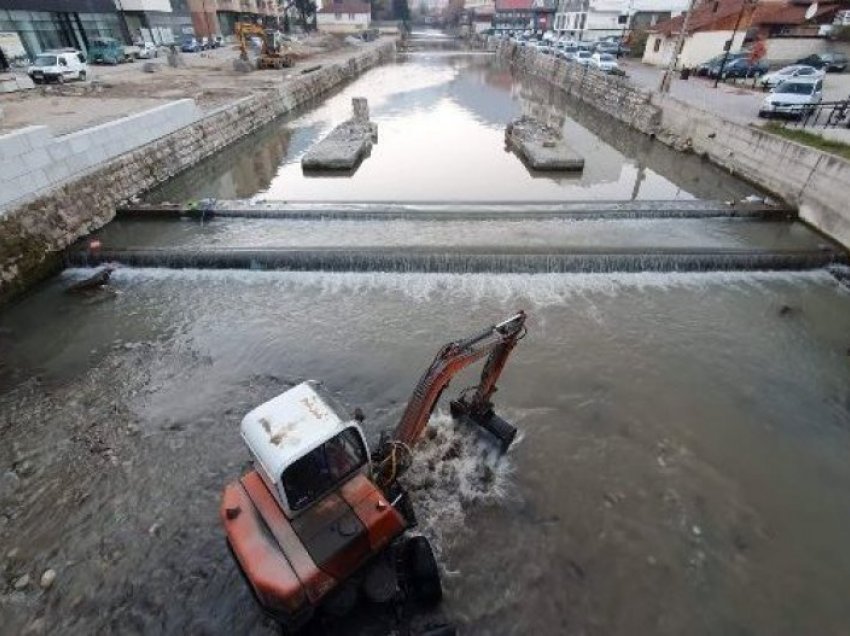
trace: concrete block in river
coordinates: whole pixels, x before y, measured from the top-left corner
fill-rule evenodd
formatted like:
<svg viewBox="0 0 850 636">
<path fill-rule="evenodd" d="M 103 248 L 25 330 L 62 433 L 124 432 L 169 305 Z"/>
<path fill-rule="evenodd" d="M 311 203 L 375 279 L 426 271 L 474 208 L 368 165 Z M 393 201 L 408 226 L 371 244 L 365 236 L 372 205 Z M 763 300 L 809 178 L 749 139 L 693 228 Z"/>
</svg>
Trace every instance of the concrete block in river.
<svg viewBox="0 0 850 636">
<path fill-rule="evenodd" d="M 328 135 L 306 153 L 302 159 L 302 169 L 309 171 L 353 171 L 370 152 L 373 144 L 377 142 L 377 125 L 369 121 L 368 102 L 363 98 L 354 98 L 352 102 L 353 110 L 353 117 L 339 125 Z"/>
<path fill-rule="evenodd" d="M 506 142 L 526 163 L 531 169 L 545 171 L 581 171 L 584 166 L 584 158 L 569 147 L 563 140 L 558 130 L 530 117 L 523 116 L 509 124 L 506 130 Z"/>
</svg>

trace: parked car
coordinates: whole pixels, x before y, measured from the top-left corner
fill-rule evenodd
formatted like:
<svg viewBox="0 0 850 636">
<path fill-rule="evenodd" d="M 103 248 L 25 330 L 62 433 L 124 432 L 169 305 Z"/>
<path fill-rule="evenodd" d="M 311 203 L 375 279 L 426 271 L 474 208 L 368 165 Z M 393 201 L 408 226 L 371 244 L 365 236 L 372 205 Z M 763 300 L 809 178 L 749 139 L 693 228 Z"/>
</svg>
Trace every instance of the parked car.
<svg viewBox="0 0 850 636">
<path fill-rule="evenodd" d="M 712 67 L 718 67 L 722 62 L 724 55 L 721 54 L 710 59 L 698 65 L 694 70 L 694 74 L 698 76 L 708 76 Z M 738 53 L 729 53 L 727 59 L 727 64 L 734 59 L 744 58 L 748 57 L 749 54 L 745 52 L 740 52 Z"/>
<path fill-rule="evenodd" d="M 212 37 L 214 48 L 219 48 L 223 47 L 225 43 L 224 38 L 222 35 L 216 35 Z"/>
<path fill-rule="evenodd" d="M 823 80 L 819 78 L 813 79 L 795 78 L 777 85 L 764 100 L 758 114 L 761 117 L 782 116 L 801 117 L 809 112 L 822 101 L 823 91 Z"/>
<path fill-rule="evenodd" d="M 796 64 L 812 66 L 814 68 L 828 72 L 843 72 L 847 69 L 848 63 L 848 57 L 843 53 L 822 53 L 820 54 L 813 54 L 805 57 L 797 61 Z"/>
<path fill-rule="evenodd" d="M 604 72 L 609 73 L 613 72 L 618 67 L 615 55 L 608 53 L 601 53 L 597 52 L 592 55 L 589 62 L 589 66 L 590 66 Z"/>
<path fill-rule="evenodd" d="M 197 52 L 201 50 L 201 45 L 200 41 L 196 38 L 192 36 L 185 36 L 181 42 L 180 46 L 181 52 L 192 53 Z"/>
<path fill-rule="evenodd" d="M 37 56 L 31 65 L 27 68 L 27 73 L 33 83 L 38 84 L 49 82 L 63 83 L 69 80 L 85 80 L 87 73 L 87 67 L 86 58 L 83 53 L 75 49 L 62 49 L 60 50 L 50 50 Z"/>
<path fill-rule="evenodd" d="M 807 65 L 791 65 L 765 75 L 761 78 L 760 83 L 763 88 L 772 88 L 786 81 L 797 78 L 803 78 L 818 79 L 824 76 L 825 72 Z"/>
<path fill-rule="evenodd" d="M 123 43 L 114 38 L 100 37 L 91 40 L 88 48 L 89 58 L 93 64 L 116 64 L 131 60 L 132 56 L 128 54 Z"/>
<path fill-rule="evenodd" d="M 719 79 L 760 77 L 767 73 L 768 67 L 766 63 L 760 61 L 754 62 L 747 58 L 737 58 L 722 65 L 722 71 L 720 64 L 709 68 L 708 76 L 712 78 L 721 77 Z"/>
<path fill-rule="evenodd" d="M 150 59 L 158 57 L 159 51 L 157 45 L 152 42 L 146 41 L 137 41 L 135 46 L 139 49 L 138 58 L 143 59 Z"/>
<path fill-rule="evenodd" d="M 593 55 L 590 51 L 580 49 L 576 51 L 573 60 L 579 64 L 586 66 L 590 64 L 590 61 Z"/>
</svg>

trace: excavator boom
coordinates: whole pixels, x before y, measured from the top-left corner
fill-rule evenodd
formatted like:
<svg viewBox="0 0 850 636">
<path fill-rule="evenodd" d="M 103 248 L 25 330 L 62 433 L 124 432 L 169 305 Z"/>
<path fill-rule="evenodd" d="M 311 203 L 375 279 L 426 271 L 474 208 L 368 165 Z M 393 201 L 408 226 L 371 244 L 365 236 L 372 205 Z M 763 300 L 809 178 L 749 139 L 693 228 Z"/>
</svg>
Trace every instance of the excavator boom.
<svg viewBox="0 0 850 636">
<path fill-rule="evenodd" d="M 453 377 L 462 370 L 487 355 L 480 380 L 471 397 L 467 399 L 466 392 L 457 400 L 452 403 L 452 414 L 459 418 L 467 418 L 489 430 L 501 440 L 503 451 L 508 449 L 516 433 L 513 427 L 493 414 L 490 399 L 496 390 L 496 383 L 516 343 L 524 336 L 526 314 L 520 310 L 516 315 L 469 338 L 449 343 L 442 347 L 429 367 L 421 377 L 399 423 L 392 435 L 392 440 L 410 447 L 420 438 L 441 395 Z"/>
</svg>

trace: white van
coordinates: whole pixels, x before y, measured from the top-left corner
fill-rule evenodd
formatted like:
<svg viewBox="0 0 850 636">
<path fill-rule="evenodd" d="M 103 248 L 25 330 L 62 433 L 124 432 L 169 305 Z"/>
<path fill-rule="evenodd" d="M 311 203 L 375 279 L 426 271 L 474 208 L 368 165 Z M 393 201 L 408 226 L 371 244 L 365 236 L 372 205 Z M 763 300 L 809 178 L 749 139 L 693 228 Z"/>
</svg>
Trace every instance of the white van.
<svg viewBox="0 0 850 636">
<path fill-rule="evenodd" d="M 87 66 L 86 59 L 83 53 L 75 49 L 63 49 L 59 50 L 49 50 L 39 54 L 26 71 L 29 76 L 36 85 L 48 82 L 54 82 L 62 83 L 68 80 L 85 80 L 87 73 Z"/>
</svg>

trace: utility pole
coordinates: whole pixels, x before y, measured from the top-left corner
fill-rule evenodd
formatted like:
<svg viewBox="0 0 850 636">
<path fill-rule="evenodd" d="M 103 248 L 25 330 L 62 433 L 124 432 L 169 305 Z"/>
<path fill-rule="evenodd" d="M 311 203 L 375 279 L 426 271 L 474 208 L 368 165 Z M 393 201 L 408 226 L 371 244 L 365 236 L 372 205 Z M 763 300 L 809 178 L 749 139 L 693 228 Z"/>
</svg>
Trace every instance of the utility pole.
<svg viewBox="0 0 850 636">
<path fill-rule="evenodd" d="M 632 7 L 632 0 L 629 0 L 628 6 L 625 13 L 620 15 L 620 19 L 621 17 L 623 26 L 621 36 L 618 42 L 617 54 L 617 58 L 620 58 L 622 55 L 622 45 L 626 35 L 626 30 L 629 25 Z"/>
<path fill-rule="evenodd" d="M 729 54 L 741 22 L 745 10 L 749 3 L 748 0 L 743 0 L 734 26 L 732 35 L 730 39 L 724 47 L 724 52 L 720 67 L 717 73 L 714 84 L 714 88 L 717 88 L 727 62 Z"/>
<path fill-rule="evenodd" d="M 667 68 L 662 77 L 659 89 L 659 93 L 668 93 L 677 62 L 680 54 L 682 50 L 689 25 L 691 16 L 693 12 L 696 0 L 690 0 L 688 9 L 684 17 L 681 31 L 677 39 L 671 60 Z"/>
</svg>

